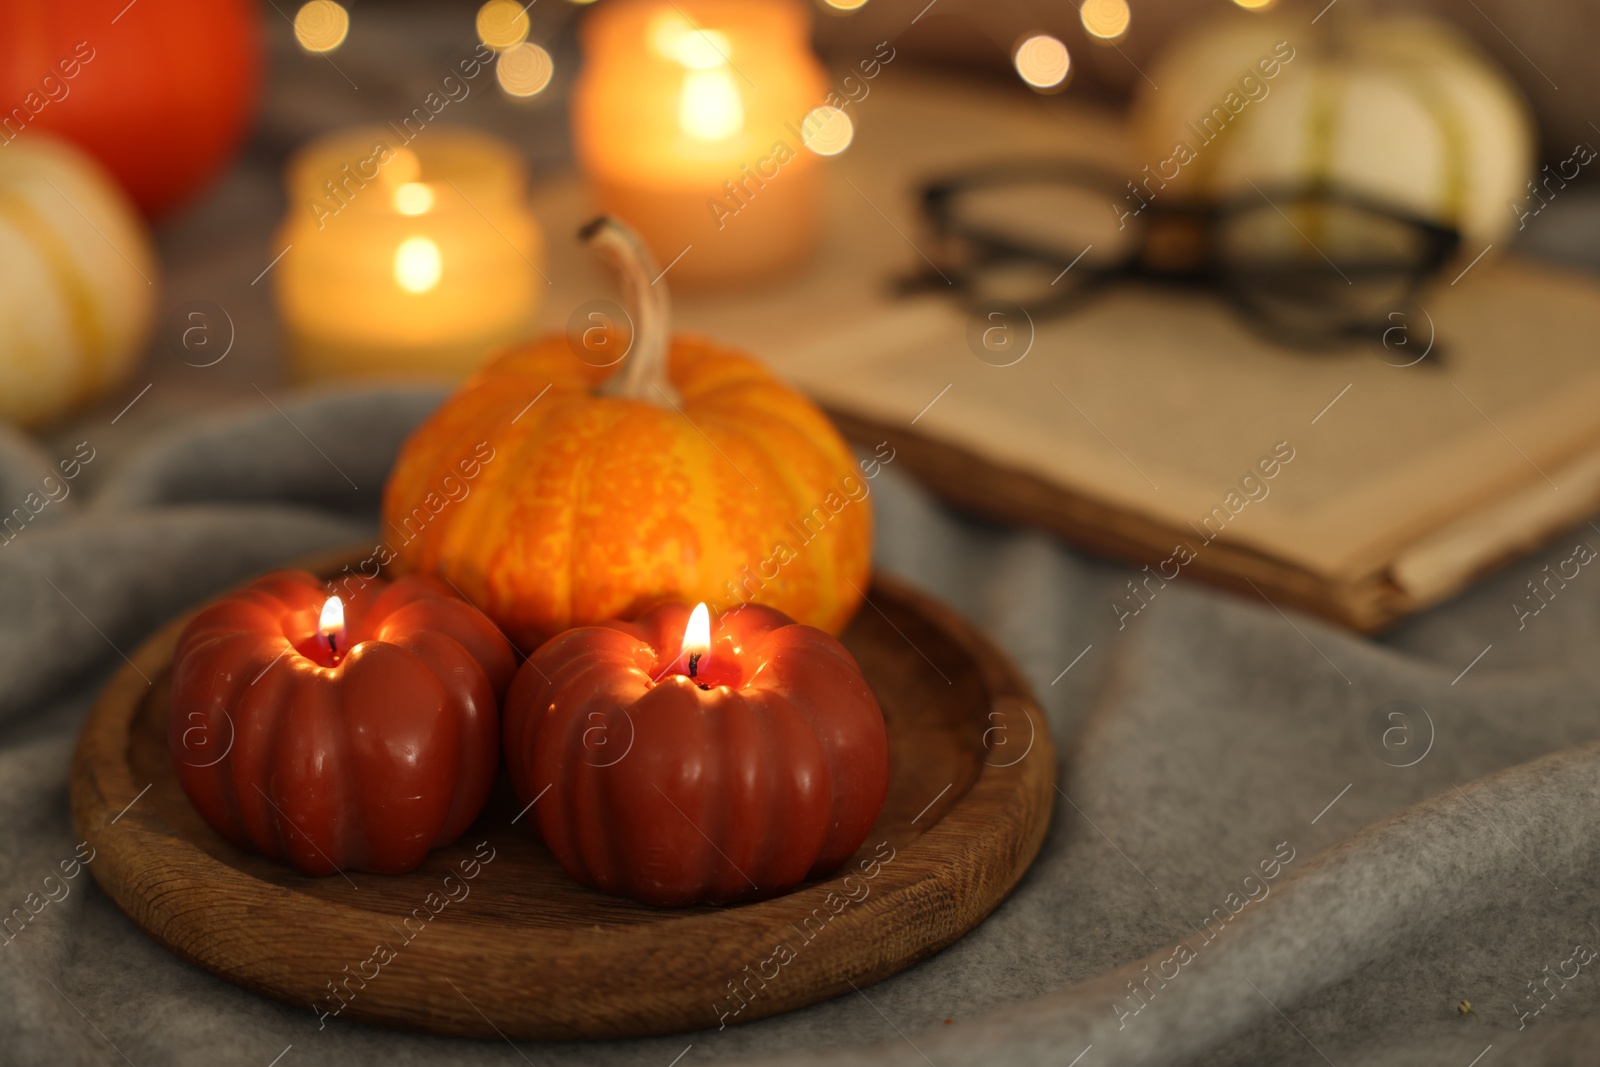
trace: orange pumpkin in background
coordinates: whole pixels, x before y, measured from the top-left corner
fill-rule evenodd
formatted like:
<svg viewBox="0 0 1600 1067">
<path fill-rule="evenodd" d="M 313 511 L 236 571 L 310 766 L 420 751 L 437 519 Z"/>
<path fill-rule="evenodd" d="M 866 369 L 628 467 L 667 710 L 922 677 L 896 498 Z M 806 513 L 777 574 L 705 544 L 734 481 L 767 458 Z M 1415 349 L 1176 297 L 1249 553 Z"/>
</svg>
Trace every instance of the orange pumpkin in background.
<svg viewBox="0 0 1600 1067">
<path fill-rule="evenodd" d="M 719 612 L 746 602 L 763 602 L 801 622 L 835 633 L 852 617 L 869 579 L 872 523 L 868 486 L 843 440 L 820 410 L 749 357 L 694 337 L 668 338 L 666 297 L 648 253 L 633 232 L 606 218 L 585 227 L 584 237 L 619 263 L 637 315 L 632 344 L 621 370 L 593 354 L 625 343 L 620 333 L 546 338 L 493 358 L 406 441 L 386 488 L 384 512 L 397 570 L 435 573 L 450 581 L 526 648 L 568 628 L 635 614 L 662 598 L 707 602 Z"/>
<path fill-rule="evenodd" d="M 0 0 L 0 109 L 0 144 L 44 130 L 76 143 L 106 166 L 148 217 L 164 216 L 197 195 L 230 162 L 254 115 L 261 71 L 261 5 L 251 0 L 54 0 Z"/>
</svg>

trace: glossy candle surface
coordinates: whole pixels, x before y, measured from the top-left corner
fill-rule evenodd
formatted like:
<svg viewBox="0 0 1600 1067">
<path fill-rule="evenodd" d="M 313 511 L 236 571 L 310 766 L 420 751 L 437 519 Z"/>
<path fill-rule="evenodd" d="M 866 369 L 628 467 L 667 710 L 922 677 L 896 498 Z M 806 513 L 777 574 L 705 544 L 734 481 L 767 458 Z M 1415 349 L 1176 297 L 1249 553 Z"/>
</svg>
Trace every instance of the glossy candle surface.
<svg viewBox="0 0 1600 1067">
<path fill-rule="evenodd" d="M 545 283 L 536 266 L 542 258 L 542 235 L 525 203 L 525 168 L 508 145 L 475 131 L 430 125 L 408 142 L 392 126 L 341 131 L 314 142 L 293 158 L 286 179 L 289 205 L 272 252 L 289 249 L 270 271 L 296 377 L 305 380 L 360 377 L 465 377 L 496 347 L 529 337 Z"/>
<path fill-rule="evenodd" d="M 625 221 L 645 237 L 663 267 L 694 245 L 670 271 L 673 284 L 717 284 L 761 279 L 796 264 L 811 252 L 818 238 L 819 159 L 802 142 L 807 115 L 823 101 L 826 89 L 821 67 L 809 49 L 809 11 L 797 0 L 611 0 L 588 13 L 581 32 L 585 63 L 573 94 L 573 134 L 579 160 L 602 210 Z"/>
<path fill-rule="evenodd" d="M 212 827 L 235 844 L 316 875 L 352 870 L 397 873 L 412 869 L 434 848 L 454 840 L 481 811 L 498 770 L 498 701 L 515 669 L 510 645 L 483 615 L 434 579 L 411 577 L 389 584 L 375 580 L 345 594 L 343 626 L 327 624 L 328 586 L 305 572 L 277 572 L 201 610 L 181 635 L 174 659 L 168 737 L 174 768 L 189 800 Z"/>
<path fill-rule="evenodd" d="M 534 822 L 553 855 L 578 881 L 650 904 L 672 906 L 775 895 L 837 867 L 858 848 L 878 816 L 889 786 L 887 734 L 880 708 L 852 656 L 830 635 L 763 606 L 747 605 L 713 620 L 710 646 L 691 679 L 683 652 L 689 606 L 670 603 L 629 621 L 569 630 L 544 644 L 520 671 L 505 702 L 505 753 L 513 785 Z"/>
</svg>

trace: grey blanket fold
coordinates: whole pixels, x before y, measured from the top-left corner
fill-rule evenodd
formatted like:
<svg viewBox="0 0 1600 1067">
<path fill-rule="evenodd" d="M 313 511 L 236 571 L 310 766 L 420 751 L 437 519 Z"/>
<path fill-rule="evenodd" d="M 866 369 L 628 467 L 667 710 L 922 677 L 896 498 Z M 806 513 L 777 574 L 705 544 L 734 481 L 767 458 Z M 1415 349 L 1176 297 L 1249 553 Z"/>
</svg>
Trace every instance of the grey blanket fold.
<svg viewBox="0 0 1600 1067">
<path fill-rule="evenodd" d="M 801 1012 L 724 1030 L 629 1042 L 549 1044 L 435 1038 L 337 1021 L 320 1031 L 314 1013 L 258 998 L 176 960 L 121 916 L 88 875 L 44 881 L 77 856 L 65 786 L 74 735 L 98 688 L 155 626 L 225 587 L 291 559 L 373 536 L 383 480 L 398 444 L 439 398 L 429 390 L 330 392 L 171 428 L 135 455 L 91 459 L 95 476 L 69 485 L 62 463 L 18 435 L 0 433 L 0 493 L 30 515 L 0 538 L 0 912 L 14 917 L 0 936 L 0 1064 L 534 1064 L 813 1063 L 1132 1065 L 1571 1064 L 1600 1062 L 1600 852 L 1591 829 L 1600 819 L 1600 583 L 1583 571 L 1532 617 L 1510 608 L 1541 568 L 1600 538 L 1590 525 L 1378 642 L 1190 584 L 1174 583 L 1120 629 L 1111 607 L 1129 574 L 1036 535 L 954 516 L 891 468 L 872 484 L 880 523 L 876 563 L 953 601 L 1017 660 L 1047 707 L 1060 751 L 1060 793 L 1045 850 L 1014 894 L 982 925 L 947 950 L 891 980 Z"/>
</svg>

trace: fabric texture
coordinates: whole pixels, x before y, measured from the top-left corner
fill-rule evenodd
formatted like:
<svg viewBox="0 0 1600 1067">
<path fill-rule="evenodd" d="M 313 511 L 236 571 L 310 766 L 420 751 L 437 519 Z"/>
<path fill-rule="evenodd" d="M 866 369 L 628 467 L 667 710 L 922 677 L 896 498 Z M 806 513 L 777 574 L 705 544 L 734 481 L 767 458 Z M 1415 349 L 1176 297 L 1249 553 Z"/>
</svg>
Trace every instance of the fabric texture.
<svg viewBox="0 0 1600 1067">
<path fill-rule="evenodd" d="M 1600 982 L 1587 948 L 1600 945 L 1593 888 L 1600 859 L 1590 828 L 1600 810 L 1600 584 L 1583 570 L 1524 623 L 1509 605 L 1600 533 L 1589 525 L 1378 642 L 1181 581 L 1169 584 L 1119 630 L 1110 603 L 1126 590 L 1126 570 L 1084 557 L 1043 537 L 955 516 L 890 467 L 873 484 L 880 529 L 876 564 L 951 600 L 1015 658 L 1046 705 L 1060 752 L 1060 794 L 1044 850 L 1015 893 L 986 922 L 938 956 L 860 993 L 752 1025 L 651 1040 L 556 1045 L 439 1039 L 340 1021 L 319 1032 L 315 1014 L 258 998 L 176 960 L 132 925 L 83 873 L 0 947 L 0 1061 L 10 1064 L 264 1064 L 291 1045 L 283 1063 L 601 1063 L 664 1066 L 692 1043 L 684 1062 L 886 1063 L 1133 1064 L 1467 1063 L 1492 1044 L 1483 1062 L 1589 1063 L 1600 1036 Z M 326 393 L 177 424 L 0 547 L 0 906 L 17 909 L 75 850 L 65 785 L 73 740 L 89 704 L 126 652 L 163 621 L 233 582 L 296 557 L 374 536 L 377 492 L 398 443 L 440 397 L 434 391 L 390 389 Z M 0 440 L 0 486 L 25 495 L 53 465 L 37 446 Z"/>
<path fill-rule="evenodd" d="M 1043 851 L 1014 893 L 973 932 L 914 968 L 855 994 L 761 1022 L 643 1041 L 549 1044 L 446 1039 L 333 1020 L 251 995 L 176 959 L 130 923 L 82 870 L 15 934 L 0 937 L 0 1065 L 559 1065 L 828 1064 L 1267 1067 L 1594 1064 L 1600 1039 L 1599 924 L 1600 706 L 1600 573 L 1569 564 L 1579 543 L 1600 550 L 1600 528 L 1586 524 L 1377 641 L 1179 579 L 1119 628 L 1114 610 L 1133 574 L 1034 533 L 954 515 L 891 465 L 871 483 L 878 521 L 877 565 L 952 602 L 1016 661 L 1047 709 L 1058 750 L 1060 791 Z M 159 232 L 171 311 L 202 295 L 228 311 L 230 355 L 200 370 L 169 324 L 127 392 L 39 442 L 0 427 L 0 517 L 22 507 L 31 518 L 0 533 L 0 917 L 45 897 L 45 878 L 76 858 L 66 785 L 74 738 L 96 693 L 150 631 L 225 587 L 295 558 L 377 536 L 376 502 L 398 443 L 439 399 L 437 390 L 375 389 L 293 396 L 278 384 L 281 345 L 268 294 L 280 171 L 289 148 L 330 127 L 403 115 L 433 88 L 460 34 L 458 5 L 390 3 L 331 61 L 299 52 L 283 18 L 264 12 L 274 54 L 260 127 L 243 160 L 202 204 Z M 480 86 L 449 113 L 513 139 L 537 166 L 566 152 L 559 97 L 527 109 Z M 1600 216 L 1574 187 L 1522 239 L 1568 260 L 1593 262 Z M 577 66 L 571 32 L 544 24 L 569 6 L 537 4 L 528 11 L 563 77 Z"/>
</svg>

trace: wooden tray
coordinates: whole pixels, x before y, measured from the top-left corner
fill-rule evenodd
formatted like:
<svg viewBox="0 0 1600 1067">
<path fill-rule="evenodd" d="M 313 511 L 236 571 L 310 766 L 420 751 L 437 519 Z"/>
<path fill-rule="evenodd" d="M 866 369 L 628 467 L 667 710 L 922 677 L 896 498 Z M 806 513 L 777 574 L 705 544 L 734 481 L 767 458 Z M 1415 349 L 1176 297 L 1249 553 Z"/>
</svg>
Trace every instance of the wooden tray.
<svg viewBox="0 0 1600 1067">
<path fill-rule="evenodd" d="M 145 643 L 102 693 L 81 734 L 70 778 L 75 827 L 98 852 L 90 868 L 99 884 L 133 921 L 177 955 L 239 985 L 324 1016 L 326 1025 L 352 1019 L 455 1035 L 550 1039 L 640 1036 L 719 1027 L 808 1005 L 885 978 L 946 946 L 985 918 L 1016 884 L 1040 848 L 1052 810 L 1055 758 L 1046 723 L 1014 666 L 949 609 L 899 583 L 880 577 L 844 638 L 884 707 L 890 737 L 891 785 L 884 811 L 860 852 L 836 876 L 771 900 L 729 907 L 658 910 L 584 888 L 565 875 L 518 815 L 504 775 L 484 814 L 462 839 L 408 875 L 310 878 L 227 844 L 204 823 L 185 798 L 171 767 L 165 736 L 171 657 L 186 617 L 174 621 Z M 458 872 L 475 855 L 481 862 L 470 880 Z M 329 575 L 350 560 L 310 568 Z"/>
</svg>

